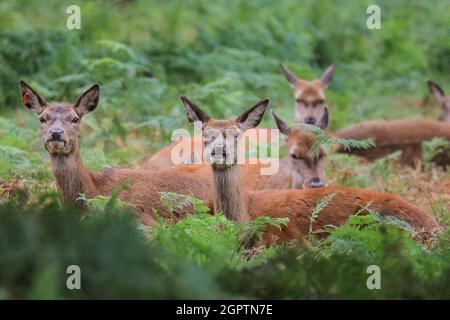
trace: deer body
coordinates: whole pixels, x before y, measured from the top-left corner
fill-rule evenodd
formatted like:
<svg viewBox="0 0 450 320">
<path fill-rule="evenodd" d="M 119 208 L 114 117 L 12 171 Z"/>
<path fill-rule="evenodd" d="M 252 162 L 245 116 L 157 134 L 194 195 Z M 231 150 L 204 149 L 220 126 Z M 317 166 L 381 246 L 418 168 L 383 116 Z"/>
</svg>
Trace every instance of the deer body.
<svg viewBox="0 0 450 320">
<path fill-rule="evenodd" d="M 440 121 L 420 119 L 406 119 L 402 120 L 380 121 L 373 120 L 360 123 L 346 129 L 340 131 L 336 134 L 339 138 L 348 139 L 355 139 L 359 140 L 373 138 L 376 146 L 365 150 L 359 149 L 348 151 L 341 147 L 337 147 L 339 152 L 346 152 L 367 158 L 368 160 L 372 160 L 383 157 L 395 151 L 402 151 L 401 162 L 405 164 L 414 165 L 422 156 L 422 142 L 431 140 L 438 137 L 450 139 L 450 124 Z M 450 164 L 450 158 L 441 157 L 437 159 L 440 165 L 446 165 Z"/>
<path fill-rule="evenodd" d="M 417 230 L 430 232 L 439 226 L 433 216 L 423 209 L 408 203 L 400 197 L 395 195 L 377 193 L 368 190 L 340 187 L 299 190 L 294 189 L 286 190 L 269 189 L 252 191 L 245 188 L 240 175 L 240 170 L 236 161 L 228 161 L 237 158 L 224 141 L 225 132 L 231 131 L 236 140 L 246 129 L 256 127 L 261 120 L 269 100 L 262 101 L 235 120 L 213 120 L 184 96 L 182 99 L 191 122 L 202 121 L 205 138 L 205 144 L 211 152 L 211 167 L 214 184 L 214 206 L 215 212 L 222 212 L 229 219 L 245 223 L 257 217 L 262 215 L 278 218 L 289 218 L 289 224 L 280 230 L 269 228 L 264 236 L 264 243 L 269 244 L 282 241 L 296 240 L 299 236 L 307 234 L 311 222 L 310 215 L 317 203 L 325 196 L 335 192 L 334 197 L 326 207 L 322 210 L 312 226 L 315 231 L 327 225 L 341 225 L 351 215 L 362 210 L 361 214 L 368 214 L 367 210 L 361 209 L 368 205 L 382 216 L 393 216 L 408 223 Z M 275 116 L 278 126 L 281 125 Z"/>
<path fill-rule="evenodd" d="M 191 195 L 204 201 L 212 209 L 211 195 L 212 179 L 197 174 L 171 168 L 159 172 L 155 171 L 115 168 L 109 168 L 100 172 L 91 172 L 84 167 L 78 148 L 71 156 L 51 156 L 51 164 L 58 191 L 63 201 L 78 206 L 80 194 L 85 194 L 87 198 L 93 198 L 99 195 L 110 196 L 112 191 L 124 184 L 128 184 L 126 190 L 120 193 L 118 198 L 131 204 L 141 215 L 139 219 L 146 224 L 153 223 L 152 209 L 156 209 L 158 213 L 164 217 L 168 217 L 172 215 L 160 201 L 161 192 L 174 192 L 185 195 Z M 185 212 L 175 213 L 174 218 L 179 218 L 193 209 L 187 207 Z"/>
<path fill-rule="evenodd" d="M 360 149 L 350 150 L 345 150 L 342 146 L 338 146 L 337 152 L 348 153 L 363 157 L 369 160 L 374 160 L 388 155 L 396 151 L 402 151 L 400 162 L 413 166 L 422 158 L 422 142 L 431 140 L 438 137 L 443 138 L 450 139 L 450 96 L 446 96 L 441 87 L 431 80 L 428 80 L 428 86 L 431 93 L 441 105 L 442 109 L 441 113 L 437 121 L 433 120 L 417 119 L 391 120 L 387 121 L 375 120 L 362 122 L 340 131 L 336 134 L 338 138 L 363 140 L 364 139 L 373 138 L 376 145 L 369 149 L 364 150 Z M 439 153 L 432 160 L 437 164 L 443 166 L 450 165 L 450 156 L 445 153 Z"/>
</svg>

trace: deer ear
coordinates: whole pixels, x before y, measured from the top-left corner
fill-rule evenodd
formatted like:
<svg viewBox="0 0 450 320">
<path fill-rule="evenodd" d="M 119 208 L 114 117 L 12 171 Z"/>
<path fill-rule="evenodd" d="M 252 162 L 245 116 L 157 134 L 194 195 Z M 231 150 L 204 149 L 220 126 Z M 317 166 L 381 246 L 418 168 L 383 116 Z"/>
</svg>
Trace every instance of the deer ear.
<svg viewBox="0 0 450 320">
<path fill-rule="evenodd" d="M 289 126 L 280 118 L 276 115 L 274 111 L 272 109 L 272 115 L 279 130 L 284 136 L 287 136 L 289 134 L 290 130 Z"/>
<path fill-rule="evenodd" d="M 332 64 L 324 71 L 320 78 L 320 80 L 325 88 L 326 88 L 332 79 L 335 68 L 335 64 Z"/>
<path fill-rule="evenodd" d="M 328 111 L 328 107 L 325 107 L 324 110 L 324 112 L 318 124 L 317 125 L 320 129 L 325 130 L 328 126 L 329 118 Z"/>
<path fill-rule="evenodd" d="M 188 99 L 188 98 L 182 94 L 181 99 L 185 107 L 187 115 L 189 121 L 193 124 L 198 121 L 199 121 L 204 124 L 210 120 L 210 117 L 203 111 Z"/>
<path fill-rule="evenodd" d="M 42 112 L 47 105 L 47 102 L 30 86 L 22 80 L 20 80 L 19 85 L 24 105 L 31 111 L 37 114 L 43 113 Z"/>
<path fill-rule="evenodd" d="M 100 92 L 100 88 L 98 84 L 94 84 L 94 85 L 85 91 L 79 98 L 76 104 L 75 103 L 75 108 L 79 114 L 83 116 L 84 115 L 96 109 L 97 106 L 99 101 Z"/>
<path fill-rule="evenodd" d="M 283 73 L 290 84 L 290 85 L 293 89 L 295 86 L 295 85 L 299 79 L 297 76 L 296 76 L 290 71 L 282 64 L 279 65 Z"/>
<path fill-rule="evenodd" d="M 236 119 L 241 129 L 245 131 L 246 130 L 253 128 L 259 125 L 264 115 L 264 113 L 268 105 L 269 101 L 268 99 L 264 99 L 248 110 Z"/>
<path fill-rule="evenodd" d="M 437 84 L 433 81 L 432 80 L 428 80 L 427 83 L 430 90 L 430 91 L 437 100 L 442 101 L 445 95 L 443 89 Z"/>
</svg>

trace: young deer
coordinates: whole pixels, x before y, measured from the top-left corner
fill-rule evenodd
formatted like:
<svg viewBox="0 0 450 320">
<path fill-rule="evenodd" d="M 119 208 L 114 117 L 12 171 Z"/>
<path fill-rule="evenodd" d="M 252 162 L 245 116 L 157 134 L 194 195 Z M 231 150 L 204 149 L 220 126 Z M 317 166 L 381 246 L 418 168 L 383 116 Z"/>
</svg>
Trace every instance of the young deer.
<svg viewBox="0 0 450 320">
<path fill-rule="evenodd" d="M 368 212 L 362 208 L 370 204 L 370 208 L 377 211 L 383 216 L 394 216 L 409 223 L 415 229 L 429 232 L 438 227 L 436 220 L 425 210 L 407 202 L 397 195 L 382 194 L 366 190 L 341 187 L 333 188 L 329 187 L 313 189 L 298 190 L 294 189 L 286 190 L 275 190 L 271 189 L 256 191 L 245 190 L 242 183 L 240 169 L 236 162 L 236 156 L 232 147 L 242 135 L 244 131 L 257 126 L 260 122 L 268 104 L 267 100 L 262 101 L 235 120 L 215 120 L 210 118 L 199 108 L 184 96 L 183 100 L 190 123 L 194 123 L 198 121 L 202 123 L 205 148 L 210 151 L 209 155 L 213 179 L 214 207 L 215 212 L 222 212 L 229 219 L 245 223 L 259 216 L 264 215 L 274 217 L 286 217 L 290 219 L 288 225 L 280 230 L 276 228 L 269 228 L 264 236 L 264 243 L 269 244 L 281 241 L 296 240 L 299 236 L 307 234 L 310 226 L 310 215 L 315 205 L 326 195 L 335 194 L 328 206 L 322 210 L 312 226 L 314 231 L 320 229 L 327 225 L 340 225 L 352 214 L 359 211 Z M 230 148 L 230 136 L 233 141 Z"/>
<path fill-rule="evenodd" d="M 325 130 L 328 123 L 328 107 L 325 101 L 325 91 L 332 78 L 335 67 L 334 64 L 328 67 L 323 73 L 319 79 L 311 81 L 304 80 L 299 78 L 290 71 L 282 64 L 279 65 L 294 92 L 295 102 L 295 121 L 298 123 L 304 123 L 318 126 Z"/>
<path fill-rule="evenodd" d="M 128 189 L 121 193 L 119 198 L 130 203 L 141 213 L 140 220 L 144 223 L 152 223 L 152 208 L 156 208 L 161 215 L 166 216 L 170 215 L 160 201 L 160 192 L 176 192 L 180 194 L 190 195 L 203 200 L 212 208 L 211 198 L 212 180 L 210 176 L 204 176 L 190 172 L 191 168 L 171 168 L 161 171 L 156 171 L 110 168 L 100 172 L 91 172 L 87 170 L 83 163 L 77 140 L 77 133 L 80 122 L 85 115 L 96 109 L 101 91 L 98 85 L 94 85 L 82 94 L 76 103 L 72 105 L 66 105 L 59 103 L 48 103 L 29 86 L 24 82 L 20 80 L 20 88 L 24 105 L 38 116 L 41 124 L 42 141 L 50 156 L 52 170 L 56 180 L 56 186 L 63 201 L 67 203 L 84 206 L 78 200 L 81 194 L 85 194 L 89 199 L 99 195 L 109 196 L 112 190 L 129 181 Z"/>
<path fill-rule="evenodd" d="M 404 164 L 415 166 L 422 157 L 422 142 L 438 137 L 450 139 L 450 97 L 444 95 L 443 90 L 436 84 L 429 79 L 428 85 L 432 94 L 442 103 L 442 112 L 439 118 L 439 121 L 422 119 L 410 119 L 383 121 L 378 120 L 366 121 L 352 126 L 340 131 L 336 134 L 339 138 L 350 139 L 364 139 L 373 138 L 376 146 L 365 150 L 359 149 L 351 150 L 347 150 L 338 145 L 337 152 L 350 153 L 371 160 L 383 157 L 396 151 L 402 151 L 401 157 L 400 161 Z M 433 160 L 436 164 L 443 166 L 450 165 L 450 158 L 444 154 L 437 154 Z"/>
</svg>

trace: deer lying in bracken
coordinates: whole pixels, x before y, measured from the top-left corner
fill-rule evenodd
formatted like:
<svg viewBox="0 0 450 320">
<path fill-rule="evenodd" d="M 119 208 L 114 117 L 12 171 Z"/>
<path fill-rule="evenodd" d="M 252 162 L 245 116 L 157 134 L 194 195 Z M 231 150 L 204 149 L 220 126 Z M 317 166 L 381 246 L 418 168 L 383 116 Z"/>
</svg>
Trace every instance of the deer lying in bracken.
<svg viewBox="0 0 450 320">
<path fill-rule="evenodd" d="M 41 123 L 41 130 L 43 143 L 50 156 L 51 166 L 60 196 L 64 202 L 83 206 L 78 200 L 81 194 L 85 194 L 87 198 L 92 198 L 98 195 L 110 196 L 111 191 L 127 181 L 131 183 L 126 190 L 121 193 L 119 198 L 132 204 L 141 214 L 140 220 L 147 224 L 152 222 L 152 208 L 157 209 L 160 214 L 167 217 L 169 214 L 160 201 L 160 192 L 175 192 L 185 195 L 191 195 L 204 201 L 212 208 L 211 198 L 212 180 L 210 176 L 204 176 L 190 172 L 190 168 L 171 168 L 161 171 L 156 171 L 110 168 L 100 172 L 89 172 L 83 164 L 77 141 L 77 133 L 80 122 L 84 116 L 96 108 L 99 100 L 100 90 L 98 85 L 93 86 L 83 93 L 74 105 L 66 105 L 59 103 L 48 103 L 29 86 L 21 80 L 20 85 L 24 105 L 37 115 Z"/>
<path fill-rule="evenodd" d="M 316 140 L 314 133 L 306 132 L 297 126 L 291 128 L 272 111 L 273 116 L 280 133 L 284 139 L 287 149 L 288 155 L 280 159 L 278 172 L 273 175 L 259 176 L 259 182 L 253 190 L 272 189 L 292 189 L 319 188 L 326 185 L 325 168 L 325 160 L 326 153 L 322 146 L 319 149 L 317 155 L 311 154 L 311 150 Z M 243 168 L 245 170 L 247 166 Z"/>
<path fill-rule="evenodd" d="M 262 215 L 279 218 L 284 217 L 290 218 L 288 225 L 280 230 L 269 227 L 262 240 L 267 244 L 283 241 L 295 240 L 308 233 L 310 222 L 310 215 L 315 205 L 325 196 L 334 193 L 335 195 L 326 208 L 322 210 L 312 226 L 314 231 L 322 228 L 327 225 L 339 225 L 345 222 L 350 215 L 362 210 L 362 214 L 368 214 L 363 208 L 369 205 L 371 209 L 377 211 L 382 216 L 393 216 L 408 223 L 417 230 L 425 230 L 429 232 L 438 227 L 436 220 L 425 210 L 407 202 L 397 195 L 383 194 L 366 190 L 341 187 L 330 187 L 300 190 L 293 189 L 287 190 L 279 190 L 271 189 L 255 191 L 246 190 L 243 185 L 236 155 L 229 143 L 228 137 L 234 138 L 232 145 L 236 145 L 237 141 L 244 131 L 254 127 L 260 123 L 268 103 L 267 99 L 258 104 L 236 120 L 215 120 L 208 117 L 206 122 L 202 121 L 206 114 L 185 97 L 183 102 L 187 111 L 188 118 L 191 123 L 202 122 L 205 148 L 208 148 L 213 178 L 214 206 L 215 212 L 222 212 L 228 219 L 246 223 L 255 218 Z"/>
<path fill-rule="evenodd" d="M 335 67 L 334 64 L 328 67 L 324 72 L 319 79 L 310 81 L 304 80 L 299 78 L 290 71 L 282 64 L 279 65 L 294 92 L 295 102 L 295 122 L 315 125 L 325 130 L 328 123 L 328 107 L 325 100 L 325 90 L 332 78 Z"/>
<path fill-rule="evenodd" d="M 375 146 L 366 150 L 358 149 L 347 150 L 340 145 L 336 151 L 354 154 L 372 160 L 383 157 L 396 151 L 402 151 L 400 161 L 405 164 L 415 166 L 422 157 L 422 142 L 430 140 L 438 137 L 450 139 L 450 122 L 449 124 L 450 97 L 446 97 L 442 89 L 432 81 L 428 81 L 429 88 L 432 93 L 442 104 L 443 110 L 439 119 L 441 121 L 421 119 L 410 119 L 383 121 L 379 120 L 366 121 L 355 125 L 340 131 L 336 134 L 339 138 L 348 139 L 355 139 L 359 140 L 371 138 L 375 140 Z M 450 158 L 438 153 L 433 160 L 436 163 L 443 166 L 450 165 Z"/>
</svg>

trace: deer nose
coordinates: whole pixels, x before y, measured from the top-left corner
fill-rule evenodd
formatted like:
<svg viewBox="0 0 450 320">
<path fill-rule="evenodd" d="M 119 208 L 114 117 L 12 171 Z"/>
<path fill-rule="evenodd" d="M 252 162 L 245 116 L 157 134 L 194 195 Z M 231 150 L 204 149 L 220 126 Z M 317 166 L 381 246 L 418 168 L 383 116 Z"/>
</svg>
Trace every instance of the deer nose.
<svg viewBox="0 0 450 320">
<path fill-rule="evenodd" d="M 308 117 L 305 119 L 305 123 L 308 124 L 314 125 L 316 122 L 316 118 L 314 117 Z"/>
<path fill-rule="evenodd" d="M 63 130 L 59 129 L 51 129 L 49 132 L 52 138 L 55 139 L 60 139 L 63 133 Z"/>
<path fill-rule="evenodd" d="M 226 145 L 224 144 L 217 144 L 212 148 L 211 153 L 212 156 L 220 155 L 225 156 L 226 154 Z"/>
<path fill-rule="evenodd" d="M 319 188 L 324 186 L 324 182 L 320 179 L 318 178 L 313 178 L 309 183 L 309 187 L 314 188 Z"/>
</svg>

